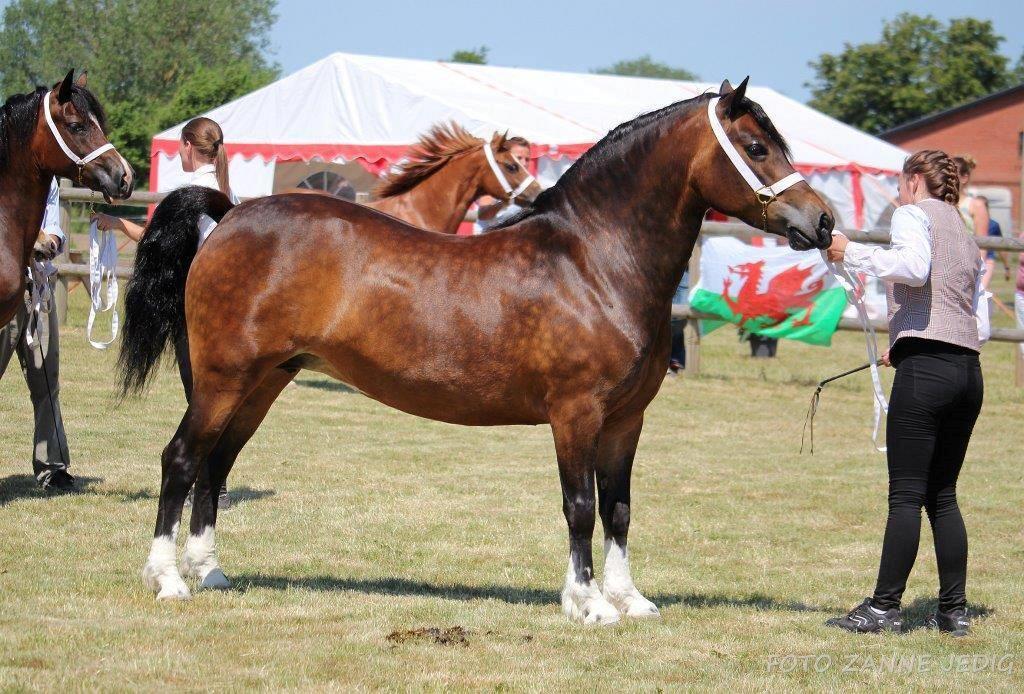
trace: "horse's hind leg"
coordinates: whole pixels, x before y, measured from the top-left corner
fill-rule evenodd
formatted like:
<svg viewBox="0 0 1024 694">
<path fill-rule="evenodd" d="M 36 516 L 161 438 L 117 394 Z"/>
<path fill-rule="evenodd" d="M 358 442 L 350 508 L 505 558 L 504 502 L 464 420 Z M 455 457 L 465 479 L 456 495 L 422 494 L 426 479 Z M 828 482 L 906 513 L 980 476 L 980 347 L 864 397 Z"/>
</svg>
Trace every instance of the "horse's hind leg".
<svg viewBox="0 0 1024 694">
<path fill-rule="evenodd" d="M 181 573 L 200 580 L 200 588 L 227 589 L 230 585 L 218 562 L 215 545 L 215 528 L 217 517 L 217 493 L 228 475 L 239 453 L 258 428 L 277 397 L 294 376 L 296 372 L 275 368 L 247 398 L 235 413 L 201 468 L 196 482 L 189 534 L 181 561 Z"/>
<path fill-rule="evenodd" d="M 622 614 L 633 617 L 659 617 L 658 608 L 637 590 L 632 579 L 628 559 L 627 538 L 630 520 L 630 486 L 631 470 L 643 421 L 642 414 L 622 423 L 606 427 L 601 434 L 596 470 L 599 495 L 599 510 L 605 533 L 605 560 L 603 594 Z"/>
<path fill-rule="evenodd" d="M 570 546 L 569 562 L 562 597 L 562 609 L 569 618 L 582 621 L 586 624 L 612 624 L 619 620 L 618 610 L 603 596 L 594 576 L 592 549 L 592 538 L 595 522 L 595 490 L 594 486 L 595 464 L 601 420 L 597 406 L 589 402 L 560 404 L 551 419 L 563 496 L 563 510 L 568 525 Z"/>
<path fill-rule="evenodd" d="M 155 532 L 150 554 L 142 573 L 143 581 L 148 588 L 157 594 L 157 599 L 188 599 L 189 591 L 178 571 L 176 564 L 176 538 L 185 496 L 196 479 L 199 467 L 218 440 L 224 428 L 247 393 L 247 388 L 226 389 L 225 384 L 214 384 L 221 389 L 195 393 L 175 434 L 162 453 L 162 480 Z"/>
</svg>

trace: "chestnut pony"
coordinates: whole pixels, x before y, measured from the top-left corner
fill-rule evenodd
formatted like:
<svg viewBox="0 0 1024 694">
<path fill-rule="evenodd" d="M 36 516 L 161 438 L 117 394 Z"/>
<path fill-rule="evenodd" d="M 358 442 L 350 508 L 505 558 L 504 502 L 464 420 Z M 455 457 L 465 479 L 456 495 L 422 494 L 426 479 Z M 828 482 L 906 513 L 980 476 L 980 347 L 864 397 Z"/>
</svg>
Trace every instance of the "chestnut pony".
<svg viewBox="0 0 1024 694">
<path fill-rule="evenodd" d="M 227 587 L 214 547 L 215 493 L 280 392 L 301 368 L 323 372 L 392 407 L 423 417 L 466 425 L 551 424 L 569 534 L 569 559 L 561 603 L 568 617 L 591 623 L 613 623 L 621 616 L 656 616 L 659 610 L 633 586 L 626 547 L 630 513 L 630 473 L 645 412 L 665 376 L 670 344 L 669 321 L 672 300 L 709 206 L 786 237 L 795 249 L 827 248 L 831 240 L 832 212 L 804 181 L 790 186 L 765 209 L 712 132 L 712 114 L 757 177 L 767 183 L 794 178 L 785 143 L 759 105 L 744 97 L 746 81 L 736 89 L 723 82 L 719 102 L 708 114 L 712 93 L 680 102 L 617 127 L 589 151 L 526 211 L 485 236 L 461 237 L 426 232 L 361 206 L 321 196 L 281 195 L 250 201 L 233 208 L 219 192 L 190 187 L 171 194 L 159 207 L 139 248 L 136 273 L 129 286 L 120 364 L 124 392 L 141 390 L 165 347 L 187 323 L 194 377 L 193 398 L 162 456 L 162 479 L 154 539 L 142 579 L 161 599 L 181 599 L 190 594 L 175 562 L 177 529 L 186 492 L 197 479 L 190 530 L 180 567 L 203 587 Z M 604 525 L 606 559 L 603 588 L 595 581 L 591 544 L 596 514 Z M 222 221 L 189 266 L 177 258 L 196 250 L 196 220 L 202 212 Z"/>
<path fill-rule="evenodd" d="M 134 171 L 117 151 L 110 148 L 89 161 L 83 161 L 108 144 L 105 134 L 105 117 L 102 107 L 85 87 L 86 77 L 84 73 L 76 80 L 72 69 L 51 91 L 41 87 L 31 92 L 10 97 L 0 108 L 0 325 L 6 324 L 15 314 L 24 297 L 26 274 L 34 244 L 40 231 L 48 190 L 54 176 L 63 176 L 101 192 L 109 198 L 130 196 L 134 182 Z M 47 110 L 56 131 L 56 136 L 47 121 Z M 70 153 L 63 150 L 58 135 Z"/>
<path fill-rule="evenodd" d="M 473 201 L 484 194 L 500 199 L 513 199 L 520 204 L 529 205 L 541 191 L 540 186 L 510 153 L 505 134 L 495 134 L 489 142 L 473 136 L 456 123 L 436 125 L 411 148 L 408 160 L 391 173 L 375 191 L 377 199 L 364 204 L 426 230 L 455 234 Z M 293 189 L 287 193 L 326 194 L 320 191 Z M 495 161 L 491 166 L 484 148 L 489 148 Z M 528 179 L 530 183 L 519 194 L 514 194 Z M 504 181 L 500 181 L 493 167 L 499 168 Z"/>
</svg>

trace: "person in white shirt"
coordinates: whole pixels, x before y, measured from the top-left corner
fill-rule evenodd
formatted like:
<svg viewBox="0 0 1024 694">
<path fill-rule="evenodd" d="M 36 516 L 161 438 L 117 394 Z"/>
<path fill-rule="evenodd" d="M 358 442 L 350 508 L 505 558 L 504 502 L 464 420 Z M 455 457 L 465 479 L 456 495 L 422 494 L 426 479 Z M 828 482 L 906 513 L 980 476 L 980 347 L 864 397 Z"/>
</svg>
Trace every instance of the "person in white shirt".
<svg viewBox="0 0 1024 694">
<path fill-rule="evenodd" d="M 224 146 L 224 136 L 221 128 L 214 120 L 204 117 L 191 119 L 183 128 L 179 145 L 179 156 L 184 172 L 193 174 L 186 185 L 196 185 L 222 191 L 235 205 L 240 201 L 230 188 L 228 162 Z M 96 212 L 92 218 L 101 230 L 116 229 L 121 231 L 132 240 L 138 242 L 146 228 L 130 220 Z M 217 224 L 204 214 L 200 221 L 200 245 L 205 241 Z"/>
<path fill-rule="evenodd" d="M 240 201 L 230 188 L 228 161 L 224 147 L 224 136 L 221 127 L 214 120 L 204 117 L 197 117 L 188 122 L 183 128 L 179 145 L 179 155 L 184 172 L 193 174 L 186 185 L 197 185 L 221 191 L 236 204 Z M 142 237 L 145 227 L 129 220 L 97 212 L 92 218 L 100 229 L 118 229 L 132 240 L 138 242 Z M 187 401 L 191 399 L 192 378 L 187 336 L 183 335 L 175 344 L 175 353 L 181 379 Z M 203 243 L 218 224 L 211 218 L 202 214 L 199 223 L 199 246 Z M 217 506 L 223 510 L 231 504 L 225 487 L 220 490 Z"/>
<path fill-rule="evenodd" d="M 922 508 L 926 509 L 932 529 L 940 583 L 938 609 L 927 625 L 960 637 L 970 630 L 966 606 L 967 534 L 956 498 L 956 485 L 974 426 L 982 405 L 984 387 L 978 352 L 989 336 L 988 301 L 982 285 L 985 266 L 959 212 L 960 179 L 957 164 L 944 152 L 926 149 L 907 158 L 900 177 L 900 205 L 892 217 L 890 248 L 853 243 L 837 232 L 828 253 L 830 261 L 844 262 L 847 270 L 880 277 L 887 285 L 890 348 L 882 359 L 896 368 L 887 418 L 887 458 L 889 477 L 888 515 L 875 594 L 845 616 L 828 620 L 826 624 L 857 632 L 902 631 L 901 600 L 918 551 Z"/>
<path fill-rule="evenodd" d="M 69 474 L 70 459 L 59 401 L 59 322 L 57 312 L 52 309 L 35 319 L 28 305 L 31 288 L 26 294 L 26 301 L 12 320 L 0 330 L 0 378 L 5 371 L 13 354 L 17 353 L 28 388 L 34 411 L 34 440 L 32 466 L 36 481 L 45 491 L 68 491 L 74 489 L 74 478 Z M 59 189 L 55 178 L 49 189 L 41 230 L 33 251 L 34 259 L 44 265 L 50 296 L 56 284 L 51 261 L 63 251 L 66 239 L 60 225 Z M 35 345 L 29 345 L 25 335 L 36 326 Z"/>
</svg>

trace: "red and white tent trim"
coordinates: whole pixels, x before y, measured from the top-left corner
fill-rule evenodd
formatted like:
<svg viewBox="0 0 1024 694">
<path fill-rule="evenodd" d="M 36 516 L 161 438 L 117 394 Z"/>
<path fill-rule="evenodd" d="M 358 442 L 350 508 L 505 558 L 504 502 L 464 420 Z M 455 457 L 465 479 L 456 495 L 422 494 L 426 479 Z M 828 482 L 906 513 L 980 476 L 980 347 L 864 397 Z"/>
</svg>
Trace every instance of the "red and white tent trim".
<svg viewBox="0 0 1024 694">
<path fill-rule="evenodd" d="M 538 178 L 550 184 L 577 158 L 613 127 L 644 112 L 717 88 L 711 84 L 589 74 L 567 73 L 342 54 L 336 53 L 257 91 L 203 114 L 222 124 L 235 192 L 245 197 L 271 193 L 276 162 L 312 161 L 339 162 L 356 161 L 375 174 L 400 161 L 419 135 L 437 122 L 455 120 L 480 137 L 506 130 L 531 140 Z M 906 152 L 828 117 L 767 87 L 750 87 L 747 94 L 762 105 L 791 145 L 797 169 L 828 198 L 844 226 L 865 228 L 885 219 L 896 199 L 895 178 Z M 182 123 L 157 135 L 152 142 L 151 190 L 170 190 L 186 181 L 177 154 Z"/>
</svg>

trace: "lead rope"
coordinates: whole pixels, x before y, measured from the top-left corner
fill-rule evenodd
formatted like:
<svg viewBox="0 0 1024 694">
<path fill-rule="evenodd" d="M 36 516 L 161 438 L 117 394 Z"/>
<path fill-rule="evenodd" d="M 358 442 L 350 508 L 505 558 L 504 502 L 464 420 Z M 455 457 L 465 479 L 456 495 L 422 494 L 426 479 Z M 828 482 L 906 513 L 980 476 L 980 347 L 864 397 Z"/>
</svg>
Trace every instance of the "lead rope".
<svg viewBox="0 0 1024 694">
<path fill-rule="evenodd" d="M 813 455 L 814 449 L 814 420 L 820 400 L 820 395 L 825 385 L 834 381 L 864 370 L 879 364 L 880 362 L 872 363 L 868 363 L 834 376 L 825 379 L 819 382 L 815 391 L 811 398 L 801 437 L 800 455 L 803 452 L 808 425 L 810 425 L 810 454 Z"/>
<path fill-rule="evenodd" d="M 842 263 L 833 263 L 827 259 L 826 251 L 821 251 L 823 260 L 838 283 L 843 286 L 851 303 L 855 307 L 864 336 L 871 375 L 873 395 L 873 419 L 872 442 L 877 452 L 886 452 L 886 446 L 878 444 L 883 416 L 888 413 L 888 403 L 882 388 L 878 366 L 881 362 L 878 351 L 875 331 L 868 315 L 864 297 L 864 286 L 860 279 L 847 271 Z"/>
</svg>

